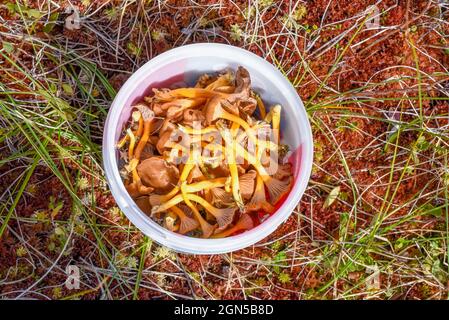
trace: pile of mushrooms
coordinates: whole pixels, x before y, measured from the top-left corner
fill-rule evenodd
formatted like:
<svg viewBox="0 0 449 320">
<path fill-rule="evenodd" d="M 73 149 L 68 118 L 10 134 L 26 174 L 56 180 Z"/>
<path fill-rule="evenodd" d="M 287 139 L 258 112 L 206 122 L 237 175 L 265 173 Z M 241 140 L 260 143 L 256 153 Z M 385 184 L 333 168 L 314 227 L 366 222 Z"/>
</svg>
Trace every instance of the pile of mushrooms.
<svg viewBox="0 0 449 320">
<path fill-rule="evenodd" d="M 253 228 L 259 213 L 272 214 L 276 205 L 290 190 L 292 182 L 291 166 L 285 159 L 287 147 L 279 143 L 281 106 L 276 104 L 267 113 L 264 103 L 252 89 L 249 71 L 240 66 L 235 73 L 229 70 L 217 75 L 202 75 L 193 88 L 153 89 L 154 94 L 135 106 L 122 138 L 116 146 L 120 149 L 121 173 L 127 190 L 138 206 L 156 221 L 171 231 L 191 236 L 209 238 L 222 238 Z M 267 137 L 268 132 L 269 139 L 260 139 L 261 135 Z"/>
</svg>

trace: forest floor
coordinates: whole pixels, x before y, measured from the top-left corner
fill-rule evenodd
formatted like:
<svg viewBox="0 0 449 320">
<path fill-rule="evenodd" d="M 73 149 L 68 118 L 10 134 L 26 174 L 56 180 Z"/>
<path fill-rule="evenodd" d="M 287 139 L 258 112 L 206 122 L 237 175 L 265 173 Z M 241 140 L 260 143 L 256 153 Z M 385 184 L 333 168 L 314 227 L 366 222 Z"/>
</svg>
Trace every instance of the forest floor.
<svg viewBox="0 0 449 320">
<path fill-rule="evenodd" d="M 71 299 L 196 299 L 447 299 L 449 280 L 449 199 L 449 2 L 434 0 L 361 1 L 357 0 L 276 1 L 270 0 L 225 1 L 102 1 L 0 1 L 0 298 Z M 253 246 L 230 254 L 203 256 L 178 254 L 153 242 L 132 225 L 117 207 L 106 184 L 102 167 L 101 146 L 104 120 L 115 93 L 132 73 L 151 58 L 171 48 L 195 42 L 216 42 L 232 44 L 252 51 L 275 65 L 293 84 L 305 104 L 313 130 L 315 149 L 313 172 L 305 195 L 288 220 L 267 238 Z M 71 290 L 65 286 L 67 266 L 78 266 L 82 286 Z M 70 23 L 74 7 L 81 13 L 79 26 Z"/>
</svg>

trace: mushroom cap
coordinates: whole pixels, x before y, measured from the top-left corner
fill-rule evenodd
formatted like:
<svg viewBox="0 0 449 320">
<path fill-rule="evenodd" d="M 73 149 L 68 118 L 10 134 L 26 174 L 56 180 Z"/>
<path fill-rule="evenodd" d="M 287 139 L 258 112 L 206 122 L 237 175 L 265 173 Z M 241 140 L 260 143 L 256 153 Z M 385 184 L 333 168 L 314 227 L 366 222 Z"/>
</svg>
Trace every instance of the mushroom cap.
<svg viewBox="0 0 449 320">
<path fill-rule="evenodd" d="M 165 132 L 170 131 L 170 132 L 177 129 L 176 125 L 172 123 L 169 119 L 165 119 L 162 124 L 159 130 L 159 137 L 161 137 Z"/>
<path fill-rule="evenodd" d="M 196 84 L 195 83 L 195 87 L 200 88 L 204 88 L 208 85 L 214 81 L 215 81 L 216 77 L 212 77 L 212 76 L 208 74 L 204 74 L 200 76 Z"/>
<path fill-rule="evenodd" d="M 227 111 L 234 115 L 239 116 L 240 111 L 238 105 L 237 106 L 237 101 L 232 103 L 231 103 L 227 100 L 222 100 L 222 105 L 226 111 Z"/>
<path fill-rule="evenodd" d="M 235 94 L 232 94 L 227 98 L 228 102 L 233 103 L 237 101 L 238 100 L 245 100 L 249 98 L 250 92 L 251 79 L 248 71 L 244 68 L 240 66 L 239 66 L 236 72 L 235 77 L 235 81 L 236 87 L 234 93 Z"/>
<path fill-rule="evenodd" d="M 142 181 L 145 185 L 150 186 L 160 191 L 167 191 L 173 187 L 177 182 L 179 178 L 179 171 L 176 166 L 170 164 L 166 161 L 160 157 L 151 157 L 141 162 L 137 167 L 137 171 Z"/>
<path fill-rule="evenodd" d="M 163 154 L 165 150 L 165 146 L 167 142 L 171 139 L 172 131 L 165 131 L 160 137 L 156 145 L 157 151 L 158 149 L 159 154 Z"/>
<path fill-rule="evenodd" d="M 149 215 L 151 214 L 151 207 L 148 196 L 141 196 L 143 197 L 139 197 L 134 200 L 139 208 L 146 214 Z"/>
<path fill-rule="evenodd" d="M 183 117 L 183 124 L 193 127 L 194 123 L 198 125 L 199 123 L 202 127 L 205 122 L 206 119 L 203 113 L 199 110 L 191 109 L 186 109 L 188 110 L 184 110 Z"/>
<path fill-rule="evenodd" d="M 141 153 L 140 160 L 144 160 L 149 158 L 153 156 L 154 156 L 155 150 L 154 146 L 150 143 L 149 143 L 147 144 L 146 144 Z"/>
<path fill-rule="evenodd" d="M 167 111 L 166 118 L 174 121 L 177 122 L 181 121 L 183 118 L 183 110 L 181 106 L 171 106 Z"/>
<path fill-rule="evenodd" d="M 219 119 L 219 118 L 223 112 L 222 106 L 221 105 L 222 101 L 222 97 L 217 96 L 210 99 L 205 108 L 205 115 L 206 121 L 208 125 L 212 124 L 215 120 Z"/>
<path fill-rule="evenodd" d="M 239 178 L 239 182 L 240 192 L 243 199 L 246 200 L 250 199 L 254 192 L 255 183 L 257 174 L 255 170 L 251 170 L 246 173 L 240 176 Z"/>
<path fill-rule="evenodd" d="M 143 103 L 139 103 L 139 104 L 134 106 L 134 108 L 138 109 L 144 121 L 149 121 L 153 119 L 155 115 L 155 112 L 148 107 L 147 105 Z"/>
<path fill-rule="evenodd" d="M 192 169 L 188 176 L 187 181 L 189 183 L 193 183 L 191 182 L 196 181 L 199 179 L 204 177 L 203 173 L 197 165 L 195 165 Z"/>
<path fill-rule="evenodd" d="M 284 164 L 279 164 L 276 173 L 274 174 L 274 178 L 282 180 L 290 176 L 292 176 L 292 164 L 288 162 Z"/>
</svg>

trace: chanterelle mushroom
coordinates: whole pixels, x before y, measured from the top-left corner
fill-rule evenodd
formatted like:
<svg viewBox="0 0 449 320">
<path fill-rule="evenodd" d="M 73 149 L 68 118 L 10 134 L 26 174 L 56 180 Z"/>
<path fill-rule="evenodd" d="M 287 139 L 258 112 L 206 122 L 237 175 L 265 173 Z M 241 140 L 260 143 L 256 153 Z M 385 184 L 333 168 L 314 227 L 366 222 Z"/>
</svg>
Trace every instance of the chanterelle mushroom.
<svg viewBox="0 0 449 320">
<path fill-rule="evenodd" d="M 163 159 L 159 157 L 152 157 L 143 161 L 137 166 L 137 170 L 142 181 L 145 185 L 150 186 L 160 191 L 167 191 L 171 189 L 177 183 L 179 176 L 179 171 L 176 166 L 170 164 Z"/>
<path fill-rule="evenodd" d="M 200 110 L 189 109 L 185 110 L 184 109 L 183 118 L 183 124 L 187 125 L 194 128 L 194 124 L 203 126 L 205 122 L 205 118 L 204 114 Z"/>
</svg>

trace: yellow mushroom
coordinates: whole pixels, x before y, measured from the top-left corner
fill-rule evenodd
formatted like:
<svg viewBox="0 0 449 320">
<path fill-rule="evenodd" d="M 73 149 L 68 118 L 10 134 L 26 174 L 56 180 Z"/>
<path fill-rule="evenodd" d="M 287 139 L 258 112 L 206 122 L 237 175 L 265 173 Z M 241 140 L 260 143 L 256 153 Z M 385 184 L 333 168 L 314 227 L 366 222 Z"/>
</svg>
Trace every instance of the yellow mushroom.
<svg viewBox="0 0 449 320">
<path fill-rule="evenodd" d="M 192 128 L 180 125 L 178 125 L 179 129 L 184 132 L 191 135 L 203 135 L 211 133 L 218 132 L 217 128 L 214 126 L 209 126 L 205 128 Z"/>
<path fill-rule="evenodd" d="M 248 136 L 251 141 L 257 145 L 257 140 L 254 134 L 254 131 L 248 123 L 241 118 L 235 115 L 228 112 L 221 106 L 222 100 L 220 97 L 214 97 L 209 102 L 206 107 L 206 121 L 209 125 L 219 119 L 222 119 L 237 123 L 239 125 L 244 129 Z"/>
<path fill-rule="evenodd" d="M 134 156 L 134 151 L 136 140 L 134 135 L 130 128 L 127 129 L 127 134 L 129 138 L 130 142 L 129 148 L 128 151 L 128 159 L 132 160 Z"/>
<path fill-rule="evenodd" d="M 185 186 L 185 190 L 189 193 L 196 193 L 201 191 L 215 188 L 219 188 L 224 186 L 227 179 L 227 178 L 223 177 L 219 177 L 221 178 L 218 178 L 207 180 L 202 181 L 190 184 Z"/>
<path fill-rule="evenodd" d="M 275 204 L 279 199 L 290 191 L 291 185 L 291 178 L 284 180 L 279 180 L 274 178 L 270 176 L 259 160 L 245 150 L 240 145 L 236 144 L 235 149 L 238 155 L 240 155 L 250 163 L 256 169 L 258 173 L 261 177 L 264 183 L 267 188 L 270 198 L 271 203 Z"/>
<path fill-rule="evenodd" d="M 195 164 L 194 157 L 194 153 L 190 151 L 189 157 L 186 164 L 184 166 L 178 181 L 177 183 L 171 191 L 164 195 L 152 194 L 149 199 L 150 203 L 152 206 L 156 206 L 160 204 L 161 203 L 165 202 L 172 198 L 180 191 L 180 187 L 183 182 L 186 181 L 192 169 L 194 168 Z"/>
<path fill-rule="evenodd" d="M 274 142 L 275 144 L 279 144 L 280 142 L 280 121 L 281 111 L 281 107 L 278 103 L 278 105 L 276 105 L 272 108 L 273 112 L 272 117 L 272 123 L 274 138 L 275 139 Z"/>
<path fill-rule="evenodd" d="M 232 81 L 232 75 L 230 72 L 226 72 L 220 76 L 214 81 L 211 83 L 207 85 L 205 89 L 210 90 L 216 90 L 217 88 L 230 85 Z"/>
<path fill-rule="evenodd" d="M 224 97 L 228 96 L 222 93 L 211 90 L 199 88 L 181 88 L 167 91 L 155 90 L 155 98 L 160 100 L 167 101 L 184 98 L 196 99 L 201 98 L 210 98 L 218 95 Z"/>
<path fill-rule="evenodd" d="M 193 201 L 199 204 L 206 210 L 214 216 L 220 228 L 229 225 L 232 221 L 234 214 L 236 210 L 236 207 L 222 208 L 217 208 L 213 206 L 202 198 L 196 195 L 192 194 L 186 194 L 184 198 L 183 195 L 178 195 L 166 202 L 158 206 L 154 206 L 152 209 L 152 214 L 155 214 L 159 212 L 165 211 L 183 201 L 188 200 Z"/>
<path fill-rule="evenodd" d="M 226 128 L 217 123 L 220 133 L 225 141 L 226 145 L 225 149 L 226 155 L 226 159 L 229 170 L 231 177 L 231 186 L 232 184 L 231 190 L 233 197 L 237 205 L 242 212 L 244 210 L 244 206 L 242 197 L 240 193 L 239 179 L 237 166 L 236 162 L 235 151 L 235 142 L 232 138 L 231 132 Z"/>
<path fill-rule="evenodd" d="M 133 132 L 133 133 L 135 137 L 139 137 L 141 136 L 143 132 L 143 128 L 144 122 L 139 111 L 134 111 L 132 114 L 132 118 L 134 122 L 138 122 L 138 129 L 134 131 Z M 128 134 L 121 139 L 117 145 L 118 149 L 122 148 L 129 139 L 130 138 Z"/>
<path fill-rule="evenodd" d="M 151 125 L 154 118 L 154 112 L 148 107 L 142 104 L 139 105 L 135 107 L 138 108 L 140 112 L 144 122 L 144 126 L 142 136 L 138 143 L 134 156 L 136 159 L 140 159 L 141 155 L 142 152 L 149 139 L 151 131 Z"/>
</svg>

